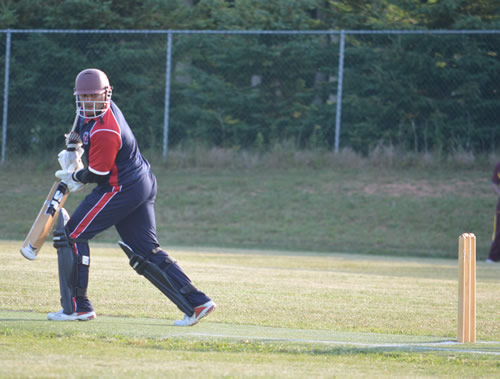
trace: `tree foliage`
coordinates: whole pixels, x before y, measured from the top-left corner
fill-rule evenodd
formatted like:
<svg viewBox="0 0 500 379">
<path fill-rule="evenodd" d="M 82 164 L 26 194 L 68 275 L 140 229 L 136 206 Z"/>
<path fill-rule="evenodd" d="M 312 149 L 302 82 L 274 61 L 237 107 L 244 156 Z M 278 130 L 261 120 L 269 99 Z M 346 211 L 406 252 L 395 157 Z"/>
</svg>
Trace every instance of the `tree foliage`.
<svg viewBox="0 0 500 379">
<path fill-rule="evenodd" d="M 169 142 L 176 145 L 197 142 L 234 148 L 263 148 L 287 140 L 301 147 L 333 147 L 339 52 L 339 35 L 237 35 L 175 34 L 174 39 Z M 381 142 L 414 151 L 466 149 L 488 151 L 497 148 L 500 136 L 496 131 L 500 112 L 500 35 L 347 34 L 346 40 L 341 144 L 365 153 Z M 410 31 L 467 29 L 474 30 L 500 29 L 500 8 L 494 0 L 295 0 L 233 0 L 119 0 L 0 0 L 0 29 L 157 30 L 404 30 Z M 166 34 L 53 34 L 13 33 L 9 95 L 9 149 L 21 151 L 29 140 L 31 149 L 54 148 L 61 145 L 61 137 L 71 123 L 73 102 L 72 90 L 75 74 L 86 67 L 99 67 L 108 74 L 114 87 L 114 95 L 143 146 L 157 148 L 161 145 L 165 104 Z"/>
</svg>

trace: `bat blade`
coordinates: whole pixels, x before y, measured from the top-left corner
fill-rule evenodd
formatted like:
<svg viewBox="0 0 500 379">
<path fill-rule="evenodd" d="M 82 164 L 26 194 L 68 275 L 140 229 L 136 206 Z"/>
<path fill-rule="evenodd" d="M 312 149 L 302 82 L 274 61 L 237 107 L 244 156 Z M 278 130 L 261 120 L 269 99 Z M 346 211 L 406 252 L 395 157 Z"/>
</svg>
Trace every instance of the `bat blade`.
<svg viewBox="0 0 500 379">
<path fill-rule="evenodd" d="M 56 221 L 60 211 L 66 200 L 69 192 L 66 184 L 59 182 L 54 182 L 49 193 L 24 242 L 20 250 L 21 254 L 26 258 L 30 260 L 36 259 L 39 251 L 43 245 L 48 235 L 51 231 Z"/>
</svg>

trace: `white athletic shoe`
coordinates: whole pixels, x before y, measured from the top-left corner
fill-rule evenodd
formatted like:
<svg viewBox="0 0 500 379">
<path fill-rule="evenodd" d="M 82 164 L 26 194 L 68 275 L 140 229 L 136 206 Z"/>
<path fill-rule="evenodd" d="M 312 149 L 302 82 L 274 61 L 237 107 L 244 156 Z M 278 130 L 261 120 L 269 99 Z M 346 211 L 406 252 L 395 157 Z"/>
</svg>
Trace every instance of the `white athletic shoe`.
<svg viewBox="0 0 500 379">
<path fill-rule="evenodd" d="M 487 260 L 486 258 L 486 263 L 497 263 L 497 262 L 489 258 Z"/>
<path fill-rule="evenodd" d="M 75 312 L 70 315 L 65 314 L 62 309 L 57 312 L 48 314 L 48 320 L 57 321 L 74 321 L 72 320 L 86 321 L 91 320 L 96 318 L 96 314 L 94 311 L 90 312 Z"/>
<path fill-rule="evenodd" d="M 194 312 L 192 316 L 184 315 L 184 320 L 178 320 L 174 321 L 174 326 L 192 326 L 199 322 L 200 319 L 206 316 L 216 308 L 216 304 L 212 301 L 207 302 L 194 308 Z"/>
</svg>

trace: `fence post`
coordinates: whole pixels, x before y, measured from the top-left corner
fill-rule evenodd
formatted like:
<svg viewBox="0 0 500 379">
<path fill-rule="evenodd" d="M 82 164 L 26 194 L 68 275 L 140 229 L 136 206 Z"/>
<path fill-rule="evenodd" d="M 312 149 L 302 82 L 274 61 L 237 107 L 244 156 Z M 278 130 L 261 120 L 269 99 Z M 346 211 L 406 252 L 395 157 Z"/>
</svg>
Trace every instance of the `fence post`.
<svg viewBox="0 0 500 379">
<path fill-rule="evenodd" d="M 5 71 L 4 88 L 3 111 L 2 130 L 1 161 L 1 165 L 5 164 L 6 147 L 7 129 L 8 97 L 9 80 L 10 64 L 11 38 L 11 33 L 9 29 L 6 34 L 6 41 L 5 64 Z"/>
<path fill-rule="evenodd" d="M 164 124 L 163 143 L 163 147 L 162 156 L 165 161 L 168 149 L 168 141 L 169 119 L 170 93 L 171 79 L 171 67 L 172 45 L 172 32 L 168 31 L 166 59 L 166 74 L 165 93 L 164 116 Z"/>
<path fill-rule="evenodd" d="M 340 136 L 341 121 L 342 103 L 343 79 L 344 57 L 345 33 L 342 29 L 340 35 L 340 41 L 338 71 L 338 82 L 337 93 L 336 116 L 335 132 L 334 151 L 337 154 L 339 150 Z"/>
</svg>

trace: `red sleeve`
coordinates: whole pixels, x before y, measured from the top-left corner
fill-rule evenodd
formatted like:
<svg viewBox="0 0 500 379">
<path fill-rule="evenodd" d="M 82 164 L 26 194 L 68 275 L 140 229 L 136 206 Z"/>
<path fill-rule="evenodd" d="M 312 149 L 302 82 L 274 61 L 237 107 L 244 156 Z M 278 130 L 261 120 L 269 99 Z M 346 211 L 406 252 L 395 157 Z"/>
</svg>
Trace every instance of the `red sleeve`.
<svg viewBox="0 0 500 379">
<path fill-rule="evenodd" d="M 90 141 L 89 162 L 89 170 L 96 174 L 105 175 L 109 173 L 115 164 L 115 158 L 121 146 L 121 137 L 117 131 L 106 129 L 98 130 L 92 133 Z"/>
<path fill-rule="evenodd" d="M 500 163 L 499 161 L 496 165 L 492 178 L 492 182 L 497 185 L 500 184 Z"/>
</svg>

